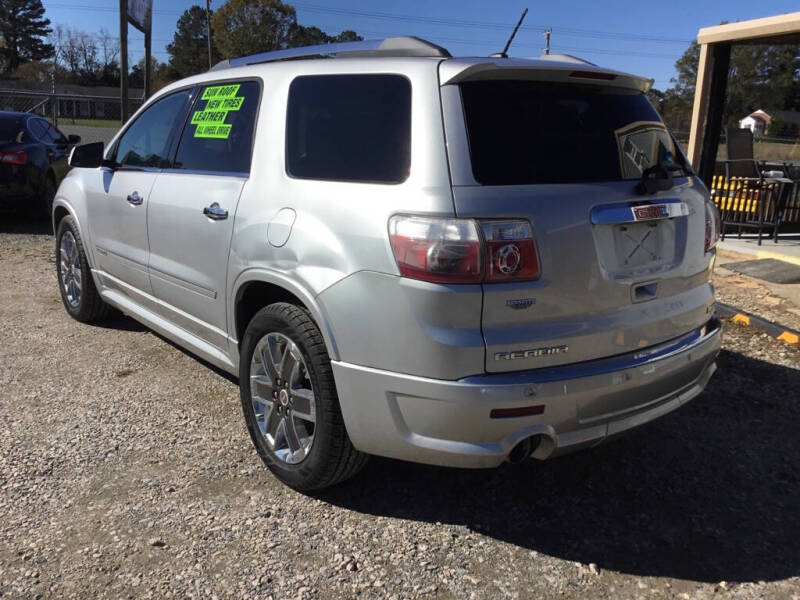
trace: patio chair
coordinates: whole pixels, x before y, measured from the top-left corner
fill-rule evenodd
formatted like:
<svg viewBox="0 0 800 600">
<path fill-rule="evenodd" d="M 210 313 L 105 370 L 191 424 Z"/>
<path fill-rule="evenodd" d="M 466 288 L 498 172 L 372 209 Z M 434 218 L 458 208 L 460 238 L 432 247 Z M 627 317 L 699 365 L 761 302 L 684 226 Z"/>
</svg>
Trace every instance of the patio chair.
<svg viewBox="0 0 800 600">
<path fill-rule="evenodd" d="M 753 135 L 750 130 L 732 127 L 727 129 L 727 139 L 728 159 L 720 161 L 724 166 L 724 179 L 714 192 L 723 225 L 721 235 L 724 241 L 727 226 L 738 228 L 738 236 L 741 237 L 743 228 L 756 229 L 758 233 L 758 245 L 761 245 L 763 230 L 771 230 L 771 236 L 776 244 L 786 201 L 792 186 L 791 179 L 765 177 L 761 163 L 754 159 L 753 144 Z"/>
</svg>

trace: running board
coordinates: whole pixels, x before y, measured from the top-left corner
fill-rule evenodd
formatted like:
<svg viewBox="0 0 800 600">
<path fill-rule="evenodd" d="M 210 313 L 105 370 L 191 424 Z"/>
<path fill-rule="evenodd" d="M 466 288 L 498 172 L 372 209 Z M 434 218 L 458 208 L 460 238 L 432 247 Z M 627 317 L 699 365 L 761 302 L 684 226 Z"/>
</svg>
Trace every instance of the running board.
<svg viewBox="0 0 800 600">
<path fill-rule="evenodd" d="M 105 289 L 99 293 L 105 301 L 141 323 L 215 366 L 233 375 L 238 377 L 238 369 L 223 352 L 212 345 L 182 328 L 171 323 L 162 317 L 144 308 L 120 292 L 110 289 Z"/>
</svg>

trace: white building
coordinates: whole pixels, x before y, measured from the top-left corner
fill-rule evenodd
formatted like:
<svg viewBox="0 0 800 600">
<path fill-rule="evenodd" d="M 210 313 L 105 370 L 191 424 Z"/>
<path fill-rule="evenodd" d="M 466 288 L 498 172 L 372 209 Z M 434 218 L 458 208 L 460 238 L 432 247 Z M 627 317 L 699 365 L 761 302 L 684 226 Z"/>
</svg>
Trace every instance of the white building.
<svg viewBox="0 0 800 600">
<path fill-rule="evenodd" d="M 770 115 L 763 110 L 759 109 L 739 121 L 739 127 L 743 129 L 750 129 L 755 134 L 764 134 L 767 129 L 771 119 Z"/>
</svg>

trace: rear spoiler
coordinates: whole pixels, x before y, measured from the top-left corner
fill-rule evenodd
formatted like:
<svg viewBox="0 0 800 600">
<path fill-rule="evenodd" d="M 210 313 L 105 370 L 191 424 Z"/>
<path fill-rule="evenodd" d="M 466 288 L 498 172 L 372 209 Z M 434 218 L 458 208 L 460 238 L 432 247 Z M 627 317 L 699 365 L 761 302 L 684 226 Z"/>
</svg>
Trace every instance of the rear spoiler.
<svg viewBox="0 0 800 600">
<path fill-rule="evenodd" d="M 440 62 L 440 77 L 441 85 L 457 84 L 467 81 L 511 79 L 568 83 L 600 84 L 608 86 L 627 88 L 647 92 L 652 86 L 653 80 L 617 71 L 601 68 L 591 63 L 573 57 L 560 56 L 552 58 L 526 59 L 481 58 L 461 59 L 448 59 Z"/>
</svg>

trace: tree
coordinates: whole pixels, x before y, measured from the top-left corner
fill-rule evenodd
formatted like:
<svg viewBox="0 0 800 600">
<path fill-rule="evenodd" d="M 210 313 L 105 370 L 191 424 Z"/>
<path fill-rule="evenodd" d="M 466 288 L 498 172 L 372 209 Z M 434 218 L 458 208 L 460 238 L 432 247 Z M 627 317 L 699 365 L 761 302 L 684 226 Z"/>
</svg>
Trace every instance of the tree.
<svg viewBox="0 0 800 600">
<path fill-rule="evenodd" d="M 50 83 L 53 79 L 58 82 L 64 81 L 67 78 L 68 74 L 63 68 L 51 61 L 30 61 L 23 64 L 12 74 L 12 78 L 25 81 L 33 81 L 41 83 Z"/>
<path fill-rule="evenodd" d="M 285 48 L 296 23 L 296 13 L 293 7 L 278 0 L 229 0 L 212 16 L 212 26 L 215 43 L 221 55 L 225 58 L 229 58 Z"/>
<path fill-rule="evenodd" d="M 755 45 L 744 45 L 732 47 L 725 103 L 723 109 L 723 126 L 735 126 L 740 119 L 758 109 L 773 110 L 800 110 L 800 77 L 798 73 L 800 62 L 797 46 Z M 699 45 L 693 42 L 676 63 L 677 77 L 672 79 L 673 87 L 666 90 L 662 110 L 663 117 L 673 130 L 687 131 L 690 123 L 695 91 L 695 85 L 699 61 Z"/>
<path fill-rule="evenodd" d="M 156 58 L 151 56 L 151 65 L 152 91 L 156 91 L 172 80 L 170 72 L 170 67 L 165 63 L 160 63 Z M 144 76 L 145 60 L 143 56 L 137 64 L 132 67 L 129 76 L 129 85 L 133 88 L 144 88 Z"/>
<path fill-rule="evenodd" d="M 287 47 L 298 47 L 338 42 L 359 41 L 363 38 L 351 30 L 343 31 L 336 36 L 331 36 L 315 26 L 303 26 L 296 23 L 291 30 L 287 42 Z"/>
<path fill-rule="evenodd" d="M 119 85 L 119 65 L 118 60 L 120 52 L 118 39 L 102 28 L 97 35 L 71 28 L 57 25 L 54 29 L 51 39 L 56 49 L 55 60 L 58 67 L 67 74 L 65 80 L 77 84 L 93 86 L 99 85 L 114 86 Z"/>
<path fill-rule="evenodd" d="M 7 73 L 16 71 L 20 65 L 27 61 L 47 59 L 53 56 L 53 47 L 44 41 L 50 32 L 50 20 L 44 17 L 44 9 L 41 0 L 1 0 L 0 5 L 0 36 L 4 42 L 0 50 L 3 65 L 3 70 Z"/>
<path fill-rule="evenodd" d="M 178 20 L 172 42 L 167 47 L 167 51 L 170 55 L 169 65 L 175 77 L 180 78 L 206 71 L 209 67 L 208 58 L 206 15 L 205 9 L 195 5 L 186 10 Z M 220 54 L 213 43 L 211 56 L 212 66 L 221 59 Z"/>
</svg>

